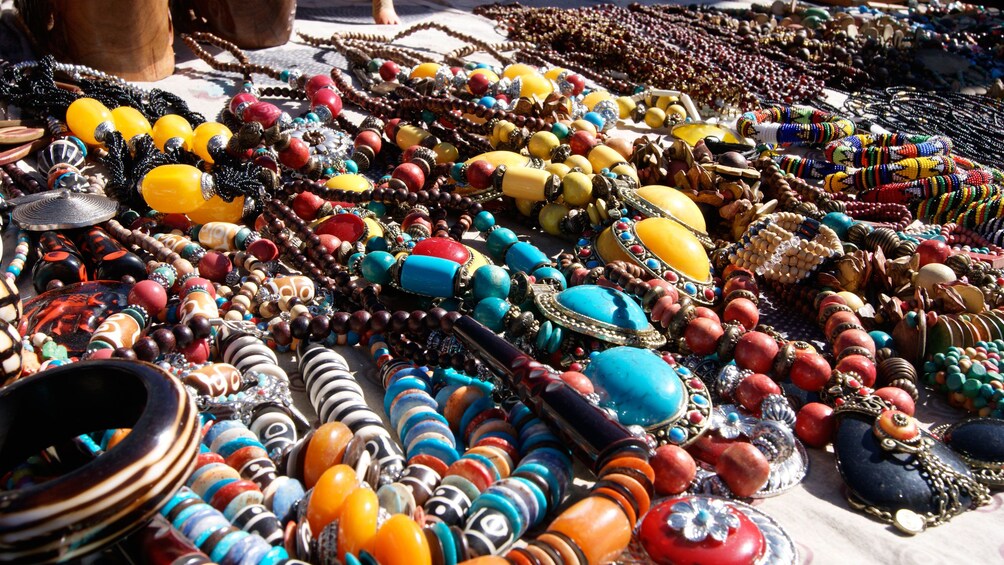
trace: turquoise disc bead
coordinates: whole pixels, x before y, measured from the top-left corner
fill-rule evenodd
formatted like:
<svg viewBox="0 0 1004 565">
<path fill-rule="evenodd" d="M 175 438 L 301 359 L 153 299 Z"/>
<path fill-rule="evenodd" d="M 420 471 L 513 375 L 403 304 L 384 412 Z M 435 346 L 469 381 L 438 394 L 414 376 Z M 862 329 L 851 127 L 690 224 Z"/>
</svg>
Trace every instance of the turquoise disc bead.
<svg viewBox="0 0 1004 565">
<path fill-rule="evenodd" d="M 626 329 L 637 330 L 645 330 L 651 327 L 643 310 L 636 301 L 624 293 L 615 289 L 591 285 L 581 285 L 560 292 L 556 297 L 556 301 L 562 306 L 570 310 L 598 321 Z"/>
</svg>

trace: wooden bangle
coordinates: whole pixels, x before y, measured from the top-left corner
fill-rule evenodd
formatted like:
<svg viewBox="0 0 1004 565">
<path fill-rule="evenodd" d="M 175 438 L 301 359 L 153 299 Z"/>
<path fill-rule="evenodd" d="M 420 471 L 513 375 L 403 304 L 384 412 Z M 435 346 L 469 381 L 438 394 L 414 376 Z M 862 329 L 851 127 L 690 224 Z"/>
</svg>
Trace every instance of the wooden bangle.
<svg viewBox="0 0 1004 565">
<path fill-rule="evenodd" d="M 117 446 L 64 476 L 34 486 L 0 493 L 0 562 L 35 562 L 65 561 L 101 549 L 145 524 L 183 483 L 193 469 L 199 442 L 199 423 L 195 406 L 180 382 L 153 365 L 125 360 L 81 361 L 42 372 L 0 390 L 0 474 L 6 473 L 39 451 L 86 433 L 115 428 L 133 429 Z"/>
</svg>

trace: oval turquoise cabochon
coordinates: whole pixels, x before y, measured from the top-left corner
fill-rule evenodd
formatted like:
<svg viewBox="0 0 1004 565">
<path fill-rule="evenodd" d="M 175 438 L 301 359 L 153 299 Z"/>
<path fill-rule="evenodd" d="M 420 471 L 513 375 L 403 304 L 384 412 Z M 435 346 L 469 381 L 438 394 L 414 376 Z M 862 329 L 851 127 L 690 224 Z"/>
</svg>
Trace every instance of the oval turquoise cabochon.
<svg viewBox="0 0 1004 565">
<path fill-rule="evenodd" d="M 559 292 L 555 299 L 558 303 L 568 309 L 596 320 L 627 329 L 636 330 L 644 330 L 649 328 L 648 320 L 643 310 L 636 301 L 624 293 L 615 289 L 591 285 L 581 285 Z"/>
<path fill-rule="evenodd" d="M 687 393 L 676 371 L 660 357 L 649 350 L 623 346 L 609 349 L 593 355 L 584 373 L 589 377 L 601 399 L 600 405 L 615 411 L 621 424 L 647 427 L 671 421 L 683 413 L 687 400 Z"/>
</svg>

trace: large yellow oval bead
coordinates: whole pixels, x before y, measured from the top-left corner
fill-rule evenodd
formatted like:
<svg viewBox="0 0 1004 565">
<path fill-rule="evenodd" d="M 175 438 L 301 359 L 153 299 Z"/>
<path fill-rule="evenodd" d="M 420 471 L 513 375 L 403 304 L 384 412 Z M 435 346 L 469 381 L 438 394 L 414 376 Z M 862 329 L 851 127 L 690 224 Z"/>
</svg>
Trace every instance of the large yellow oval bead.
<svg viewBox="0 0 1004 565">
<path fill-rule="evenodd" d="M 553 150 L 560 145 L 560 141 L 555 134 L 548 131 L 541 131 L 533 134 L 530 139 L 527 148 L 532 156 L 545 160 L 550 160 Z"/>
<path fill-rule="evenodd" d="M 496 167 L 500 165 L 505 165 L 510 168 L 515 167 L 524 167 L 529 161 L 529 157 L 510 151 L 490 151 L 470 159 L 465 163 L 468 165 L 478 160 L 484 160 Z"/>
<path fill-rule="evenodd" d="M 572 206 L 583 206 L 591 201 L 592 197 L 592 181 L 590 177 L 580 172 L 569 172 L 562 178 L 562 195 L 566 203 Z"/>
<path fill-rule="evenodd" d="M 121 106 L 111 110 L 115 127 L 121 134 L 126 141 L 130 141 L 136 136 L 145 134 L 148 135 L 152 134 L 152 128 L 149 122 L 143 114 L 134 108 L 127 106 Z"/>
<path fill-rule="evenodd" d="M 588 155 L 588 159 L 594 171 L 599 171 L 605 168 L 610 169 L 613 165 L 626 162 L 626 159 L 618 152 L 614 149 L 606 145 L 598 144 L 589 151 Z"/>
<path fill-rule="evenodd" d="M 332 177 L 325 182 L 325 186 L 329 188 L 355 192 L 363 192 L 372 188 L 371 182 L 362 175 L 354 174 L 340 174 Z"/>
<path fill-rule="evenodd" d="M 633 179 L 636 184 L 640 184 L 638 176 L 637 169 L 633 166 L 627 163 L 623 163 L 616 166 L 611 170 L 614 174 L 627 176 Z"/>
<path fill-rule="evenodd" d="M 165 147 L 171 140 L 175 139 L 180 140 L 181 147 L 186 150 L 190 150 L 193 133 L 191 126 L 183 117 L 173 114 L 168 114 L 158 119 L 153 126 L 153 137 L 155 145 L 164 152 Z"/>
<path fill-rule="evenodd" d="M 691 279 L 701 282 L 708 281 L 710 274 L 710 261 L 704 248 L 694 234 L 675 221 L 665 218 L 649 218 L 636 223 L 636 232 L 638 237 L 650 251 L 657 255 L 660 259 Z"/>
<path fill-rule="evenodd" d="M 90 98 L 79 98 L 70 104 L 66 112 L 66 119 L 67 125 L 74 135 L 89 145 L 99 145 L 103 143 L 97 139 L 95 134 L 99 127 L 103 129 L 114 129 L 114 118 L 110 110 L 97 100 Z"/>
<path fill-rule="evenodd" d="M 637 189 L 636 194 L 648 202 L 665 211 L 688 226 L 698 231 L 706 233 L 707 229 L 705 219 L 697 204 L 680 191 L 674 188 L 662 185 L 648 185 Z"/>
<path fill-rule="evenodd" d="M 229 128 L 222 124 L 217 122 L 206 122 L 196 127 L 192 136 L 191 149 L 204 160 L 211 164 L 215 162 L 209 150 L 211 143 L 214 147 L 218 143 L 220 148 L 225 148 L 227 143 L 233 135 Z"/>
<path fill-rule="evenodd" d="M 588 175 L 594 173 L 593 167 L 589 161 L 585 156 L 572 154 L 563 163 L 571 168 L 575 168 L 577 167 L 581 169 L 583 173 Z"/>
<path fill-rule="evenodd" d="M 381 565 L 431 565 L 432 561 L 428 541 L 419 525 L 409 517 L 402 514 L 395 514 L 381 526 L 374 539 L 373 544 L 374 556 Z"/>
<path fill-rule="evenodd" d="M 519 77 L 521 81 L 520 96 L 528 98 L 544 99 L 554 91 L 554 84 L 549 80 L 538 73 L 534 72 L 523 75 Z"/>
<path fill-rule="evenodd" d="M 436 160 L 437 164 L 454 163 L 459 157 L 459 151 L 457 147 L 450 143 L 446 142 L 437 143 L 433 148 L 433 150 L 436 154 Z"/>
<path fill-rule="evenodd" d="M 570 171 L 570 167 L 563 163 L 550 163 L 543 169 L 549 172 L 558 176 L 558 177 L 563 179 Z"/>
<path fill-rule="evenodd" d="M 206 203 L 202 190 L 202 180 L 204 173 L 196 167 L 182 164 L 159 165 L 144 176 L 140 189 L 145 202 L 154 210 L 164 213 L 179 213 L 186 214 L 195 210 Z"/>
<path fill-rule="evenodd" d="M 213 197 L 197 208 L 187 214 L 188 218 L 195 223 L 202 224 L 206 224 L 212 222 L 219 222 L 236 223 L 240 221 L 242 217 L 245 200 L 243 196 L 238 196 L 231 202 L 227 202 L 217 195 Z"/>
<path fill-rule="evenodd" d="M 555 67 L 548 70 L 543 75 L 550 80 L 557 81 L 560 74 L 566 71 L 566 69 L 559 67 Z"/>
<path fill-rule="evenodd" d="M 361 487 L 353 491 L 345 500 L 340 511 L 337 543 L 338 557 L 344 562 L 346 553 L 358 554 L 361 550 L 372 551 L 372 542 L 377 533 L 377 524 L 379 509 L 379 502 L 376 494 L 371 488 Z"/>
<path fill-rule="evenodd" d="M 414 125 L 403 125 L 398 130 L 396 135 L 395 142 L 399 148 L 403 150 L 418 145 L 431 134 L 427 131 Z"/>
<path fill-rule="evenodd" d="M 502 179 L 502 193 L 510 197 L 538 201 L 545 201 L 545 187 L 553 175 L 545 170 L 522 167 L 518 168 L 507 169 Z"/>
<path fill-rule="evenodd" d="M 441 65 L 437 63 L 433 63 L 423 63 L 416 66 L 410 73 L 409 78 L 413 79 L 420 78 L 434 78 L 441 67 Z"/>
<path fill-rule="evenodd" d="M 612 99 L 613 95 L 607 91 L 601 90 L 595 90 L 586 95 L 581 102 L 591 111 L 595 105 L 601 101 Z"/>
<path fill-rule="evenodd" d="M 511 80 L 518 77 L 533 73 L 537 73 L 537 69 L 529 65 L 520 63 L 515 63 L 505 67 L 503 71 L 503 77 Z"/>
<path fill-rule="evenodd" d="M 564 205 L 557 203 L 547 203 L 541 210 L 538 216 L 539 221 L 544 231 L 552 235 L 559 236 L 563 234 L 560 228 L 560 223 L 563 218 L 568 215 L 569 209 Z"/>
</svg>

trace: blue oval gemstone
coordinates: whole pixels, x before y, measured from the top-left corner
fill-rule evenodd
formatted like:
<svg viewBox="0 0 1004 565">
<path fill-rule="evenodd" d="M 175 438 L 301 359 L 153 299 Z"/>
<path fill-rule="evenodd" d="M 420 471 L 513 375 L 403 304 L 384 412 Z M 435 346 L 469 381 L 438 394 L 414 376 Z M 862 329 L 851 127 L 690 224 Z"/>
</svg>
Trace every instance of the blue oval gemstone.
<svg viewBox="0 0 1004 565">
<path fill-rule="evenodd" d="M 675 370 L 660 357 L 648 350 L 630 347 L 616 347 L 595 354 L 584 373 L 592 382 L 601 399 L 600 405 L 615 411 L 622 425 L 638 425 L 646 427 L 669 422 L 683 413 L 687 399 L 687 393 Z"/>
<path fill-rule="evenodd" d="M 557 294 L 556 299 L 558 303 L 568 309 L 583 315 L 605 323 L 632 330 L 644 330 L 650 327 L 649 323 L 644 312 L 637 302 L 624 293 L 615 289 L 591 285 L 581 285 L 563 291 Z"/>
</svg>

